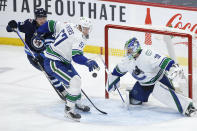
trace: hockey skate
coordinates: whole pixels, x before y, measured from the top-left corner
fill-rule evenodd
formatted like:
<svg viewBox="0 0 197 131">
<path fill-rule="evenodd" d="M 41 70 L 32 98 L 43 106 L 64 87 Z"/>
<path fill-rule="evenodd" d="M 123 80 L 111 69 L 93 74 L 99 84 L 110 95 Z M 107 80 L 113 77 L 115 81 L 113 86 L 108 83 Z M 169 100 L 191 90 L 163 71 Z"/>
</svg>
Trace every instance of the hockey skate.
<svg viewBox="0 0 197 131">
<path fill-rule="evenodd" d="M 193 103 L 190 103 L 185 113 L 185 115 L 189 117 L 196 116 L 197 114 L 197 110 L 193 105 Z"/>
<path fill-rule="evenodd" d="M 142 105 L 142 102 L 137 100 L 133 98 L 130 98 L 129 103 L 132 105 Z"/>
<path fill-rule="evenodd" d="M 75 105 L 76 109 L 80 110 L 84 112 L 89 112 L 90 111 L 90 107 L 88 106 L 77 103 Z"/>
<path fill-rule="evenodd" d="M 130 97 L 129 94 L 130 90 L 126 90 L 126 101 L 127 105 L 142 105 L 142 102 Z"/>
<path fill-rule="evenodd" d="M 66 117 L 75 121 L 79 122 L 81 117 L 81 115 L 75 112 L 74 108 L 72 108 L 66 105 L 65 108 L 65 117 Z"/>
</svg>

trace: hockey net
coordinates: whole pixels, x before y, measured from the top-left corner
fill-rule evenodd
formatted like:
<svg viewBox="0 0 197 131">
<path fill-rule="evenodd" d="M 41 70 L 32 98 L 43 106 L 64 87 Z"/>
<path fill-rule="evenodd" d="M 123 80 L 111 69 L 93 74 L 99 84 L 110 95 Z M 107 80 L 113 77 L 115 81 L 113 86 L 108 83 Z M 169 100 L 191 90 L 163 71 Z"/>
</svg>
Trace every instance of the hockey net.
<svg viewBox="0 0 197 131">
<path fill-rule="evenodd" d="M 176 29 L 168 27 L 157 27 L 148 25 L 146 26 L 128 26 L 114 25 L 110 24 L 105 26 L 105 61 L 108 68 L 111 71 L 122 58 L 125 54 L 124 49 L 124 45 L 126 41 L 133 37 L 137 38 L 141 44 L 142 47 L 150 48 L 161 54 L 168 56 L 172 58 L 184 69 L 185 79 L 178 79 L 174 80 L 174 85 L 177 91 L 188 97 L 193 98 L 196 102 L 197 98 L 197 46 L 196 37 L 193 33 L 179 29 Z M 132 88 L 135 82 L 136 82 L 128 72 L 126 75 L 121 78 L 120 85 L 120 89 L 123 94 L 127 88 Z M 105 97 L 109 99 L 109 94 L 105 91 Z M 107 74 L 106 72 L 105 77 L 107 81 Z M 115 93 L 111 96 L 117 95 L 119 94 Z"/>
</svg>

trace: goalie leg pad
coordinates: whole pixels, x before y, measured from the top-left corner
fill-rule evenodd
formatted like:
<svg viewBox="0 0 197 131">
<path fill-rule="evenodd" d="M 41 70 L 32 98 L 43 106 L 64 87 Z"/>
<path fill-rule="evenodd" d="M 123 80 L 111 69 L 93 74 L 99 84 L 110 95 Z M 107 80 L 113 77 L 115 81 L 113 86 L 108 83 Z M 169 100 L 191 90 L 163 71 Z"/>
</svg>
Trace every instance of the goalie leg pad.
<svg viewBox="0 0 197 131">
<path fill-rule="evenodd" d="M 168 89 L 170 94 L 171 94 L 172 99 L 173 98 L 177 108 L 180 113 L 183 113 L 183 109 L 178 97 L 177 96 L 176 92 L 175 94 L 175 89 L 170 79 L 169 79 L 165 74 L 160 81 L 160 82 L 166 86 L 167 88 L 165 89 Z"/>
<path fill-rule="evenodd" d="M 142 102 L 147 102 L 149 97 L 153 90 L 154 86 L 155 85 L 147 86 L 141 86 L 139 82 L 136 82 L 132 90 L 130 91 L 129 96 L 130 99 L 134 99 Z"/>
<path fill-rule="evenodd" d="M 164 75 L 160 81 L 161 83 L 165 85 L 169 88 L 173 90 L 175 90 L 175 89 L 170 79 L 165 75 Z"/>
<path fill-rule="evenodd" d="M 185 114 L 185 112 L 186 112 L 189 105 L 192 101 L 190 98 L 183 96 L 174 92 L 174 90 L 170 89 L 165 85 L 159 82 L 158 81 L 155 85 L 155 87 L 153 92 L 153 96 L 162 103 L 166 105 L 171 108 L 176 110 L 182 114 L 186 115 Z"/>
</svg>

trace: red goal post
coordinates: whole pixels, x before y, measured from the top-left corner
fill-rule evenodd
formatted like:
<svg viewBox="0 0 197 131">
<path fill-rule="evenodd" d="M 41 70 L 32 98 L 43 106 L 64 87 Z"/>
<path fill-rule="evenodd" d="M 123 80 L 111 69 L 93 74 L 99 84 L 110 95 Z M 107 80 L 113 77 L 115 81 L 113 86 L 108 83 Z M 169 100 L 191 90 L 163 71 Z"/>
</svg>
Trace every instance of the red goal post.
<svg viewBox="0 0 197 131">
<path fill-rule="evenodd" d="M 145 32 L 157 34 L 167 35 L 183 37 L 188 38 L 188 89 L 189 87 L 188 95 L 191 99 L 192 97 L 192 79 L 193 75 L 192 68 L 192 49 L 192 43 L 193 37 L 191 33 L 189 33 L 179 30 L 181 29 L 176 29 L 170 28 L 167 30 L 163 29 L 162 27 L 160 28 L 153 28 L 150 26 L 126 26 L 118 25 L 108 24 L 107 26 L 106 24 L 104 31 L 105 29 L 105 49 L 104 47 L 105 53 L 105 60 L 107 68 L 108 68 L 110 63 L 109 62 L 109 29 L 116 29 L 125 30 L 141 32 Z M 109 98 L 109 94 L 105 91 L 105 98 Z M 107 74 L 105 71 L 105 84 L 107 80 Z"/>
</svg>

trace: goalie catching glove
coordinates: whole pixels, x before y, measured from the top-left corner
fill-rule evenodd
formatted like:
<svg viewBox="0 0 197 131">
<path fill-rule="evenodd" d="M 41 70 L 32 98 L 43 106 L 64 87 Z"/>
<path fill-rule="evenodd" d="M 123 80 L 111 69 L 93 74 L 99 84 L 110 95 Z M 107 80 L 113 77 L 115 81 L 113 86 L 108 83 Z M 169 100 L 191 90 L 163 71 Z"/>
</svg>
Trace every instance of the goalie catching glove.
<svg viewBox="0 0 197 131">
<path fill-rule="evenodd" d="M 107 92 L 115 91 L 117 87 L 118 89 L 120 86 L 120 77 L 118 76 L 114 76 L 116 75 L 109 74 L 108 76 L 107 85 L 106 83 L 106 88 Z"/>
<path fill-rule="evenodd" d="M 173 64 L 172 66 L 167 73 L 168 78 L 172 80 L 176 78 L 184 78 L 184 73 L 182 68 L 180 68 L 178 64 Z"/>
</svg>

